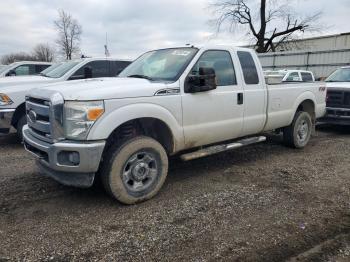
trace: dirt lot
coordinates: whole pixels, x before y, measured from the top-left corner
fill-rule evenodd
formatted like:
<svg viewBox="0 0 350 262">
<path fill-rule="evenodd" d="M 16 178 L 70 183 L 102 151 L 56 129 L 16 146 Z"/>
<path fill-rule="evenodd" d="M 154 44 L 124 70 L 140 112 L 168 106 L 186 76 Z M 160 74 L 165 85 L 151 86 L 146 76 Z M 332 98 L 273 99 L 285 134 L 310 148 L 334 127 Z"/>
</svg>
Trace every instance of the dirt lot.
<svg viewBox="0 0 350 262">
<path fill-rule="evenodd" d="M 189 162 L 181 162 L 173 158 L 170 164 L 170 172 L 166 183 L 159 195 L 148 202 L 132 206 L 124 206 L 111 199 L 99 188 L 84 190 L 61 186 L 48 178 L 38 175 L 32 157 L 25 152 L 14 136 L 0 137 L 0 261 L 15 260 L 65 261 L 70 260 L 166 261 L 170 260 L 195 261 L 221 260 L 228 261 L 350 261 L 350 132 L 349 128 L 321 128 L 305 150 L 293 150 L 280 145 L 280 136 L 270 136 L 268 142 L 231 152 Z"/>
</svg>

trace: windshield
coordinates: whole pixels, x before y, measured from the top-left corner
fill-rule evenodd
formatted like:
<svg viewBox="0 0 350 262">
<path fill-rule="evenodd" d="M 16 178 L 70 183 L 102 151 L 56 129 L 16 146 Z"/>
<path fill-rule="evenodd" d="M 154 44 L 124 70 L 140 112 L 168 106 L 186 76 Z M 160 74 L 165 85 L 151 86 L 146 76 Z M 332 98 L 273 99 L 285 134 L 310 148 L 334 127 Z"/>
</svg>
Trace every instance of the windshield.
<svg viewBox="0 0 350 262">
<path fill-rule="evenodd" d="M 71 69 L 75 66 L 81 62 L 78 61 L 71 61 L 60 64 L 59 66 L 45 74 L 45 76 L 53 78 L 59 78 L 63 76 L 65 74 Z"/>
<path fill-rule="evenodd" d="M 119 75 L 119 77 L 130 77 L 145 78 L 150 80 L 161 81 L 174 81 L 178 79 L 196 53 L 197 53 L 198 49 L 194 48 L 172 48 L 170 49 L 164 49 L 152 51 L 146 53 L 141 56 L 131 64 L 123 71 Z"/>
<path fill-rule="evenodd" d="M 325 81 L 328 82 L 350 82 L 350 68 L 340 68 L 330 75 Z"/>
<path fill-rule="evenodd" d="M 40 75 L 46 76 L 46 74 L 60 66 L 62 63 L 58 63 L 54 64 L 50 66 L 44 70 L 40 72 Z"/>
<path fill-rule="evenodd" d="M 2 73 L 6 71 L 9 67 L 8 65 L 0 65 L 0 73 Z"/>
</svg>

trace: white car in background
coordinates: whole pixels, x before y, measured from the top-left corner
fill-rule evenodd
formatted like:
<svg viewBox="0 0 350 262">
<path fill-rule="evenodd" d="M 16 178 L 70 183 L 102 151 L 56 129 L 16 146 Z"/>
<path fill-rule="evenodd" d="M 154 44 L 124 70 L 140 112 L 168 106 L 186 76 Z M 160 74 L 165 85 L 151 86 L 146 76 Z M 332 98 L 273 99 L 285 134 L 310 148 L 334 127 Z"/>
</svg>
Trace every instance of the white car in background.
<svg viewBox="0 0 350 262">
<path fill-rule="evenodd" d="M 27 61 L 22 61 L 20 62 L 16 62 L 6 66 L 2 67 L 0 67 L 0 77 L 23 76 L 32 75 L 36 75 L 52 65 L 52 63 L 48 62 Z"/>
<path fill-rule="evenodd" d="M 31 89 L 40 87 L 59 82 L 82 79 L 105 77 L 115 77 L 127 66 L 132 62 L 128 60 L 113 58 L 83 58 L 62 63 L 57 65 L 53 65 L 42 72 L 38 75 L 33 76 L 13 77 L 0 78 L 0 134 L 7 134 L 10 130 L 11 127 L 15 128 L 20 139 L 22 139 L 22 128 L 26 123 L 25 110 L 25 96 Z"/>
<path fill-rule="evenodd" d="M 267 82 L 271 84 L 275 83 L 288 82 L 314 82 L 315 80 L 313 73 L 311 71 L 299 70 L 267 70 L 269 71 L 264 71 L 264 75 Z"/>
</svg>

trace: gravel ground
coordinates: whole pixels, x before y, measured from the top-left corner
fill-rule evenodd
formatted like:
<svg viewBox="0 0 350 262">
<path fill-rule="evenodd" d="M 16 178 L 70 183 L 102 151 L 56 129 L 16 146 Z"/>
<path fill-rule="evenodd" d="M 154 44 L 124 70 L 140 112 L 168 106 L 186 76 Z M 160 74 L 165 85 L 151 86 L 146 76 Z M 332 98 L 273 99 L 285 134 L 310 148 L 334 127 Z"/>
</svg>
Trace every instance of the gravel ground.
<svg viewBox="0 0 350 262">
<path fill-rule="evenodd" d="M 329 127 L 322 127 L 313 138 L 308 147 L 302 150 L 295 150 L 282 146 L 279 136 L 269 136 L 268 142 L 213 156 L 188 162 L 171 159 L 168 179 L 159 195 L 147 202 L 132 206 L 124 206 L 112 200 L 100 188 L 78 189 L 62 186 L 48 178 L 38 175 L 32 157 L 26 153 L 13 135 L 0 138 L 0 261 L 15 260 L 40 261 L 151 261 L 210 261 L 214 260 L 233 261 L 350 261 L 350 129 Z"/>
</svg>

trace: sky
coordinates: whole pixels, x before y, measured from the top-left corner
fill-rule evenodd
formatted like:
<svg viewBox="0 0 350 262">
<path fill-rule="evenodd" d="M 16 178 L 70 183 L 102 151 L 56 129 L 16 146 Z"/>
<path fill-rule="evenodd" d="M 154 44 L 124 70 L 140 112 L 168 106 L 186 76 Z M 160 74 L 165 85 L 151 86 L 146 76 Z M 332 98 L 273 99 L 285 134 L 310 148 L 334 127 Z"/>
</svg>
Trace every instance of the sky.
<svg viewBox="0 0 350 262">
<path fill-rule="evenodd" d="M 0 56 L 13 52 L 30 52 L 37 43 L 47 43 L 55 47 L 55 40 L 57 36 L 53 21 L 57 18 L 59 9 L 63 9 L 77 19 L 84 29 L 81 40 L 81 47 L 82 53 L 88 56 L 103 56 L 105 40 L 107 34 L 109 52 L 116 57 L 133 59 L 148 50 L 173 46 L 182 46 L 189 43 L 194 45 L 217 44 L 226 44 L 241 45 L 250 43 L 249 37 L 241 30 L 237 29 L 233 32 L 225 28 L 217 34 L 214 27 L 209 21 L 214 17 L 212 11 L 208 7 L 213 0 L 66 0 L 0 0 Z M 304 16 L 315 11 L 324 11 L 320 22 L 323 29 L 321 34 L 330 34 L 346 32 L 350 32 L 350 26 L 347 21 L 350 10 L 350 0 L 289 0 L 291 6 L 299 16 Z"/>
</svg>

